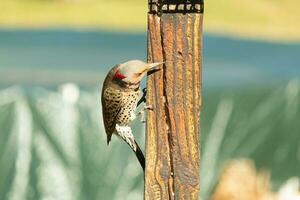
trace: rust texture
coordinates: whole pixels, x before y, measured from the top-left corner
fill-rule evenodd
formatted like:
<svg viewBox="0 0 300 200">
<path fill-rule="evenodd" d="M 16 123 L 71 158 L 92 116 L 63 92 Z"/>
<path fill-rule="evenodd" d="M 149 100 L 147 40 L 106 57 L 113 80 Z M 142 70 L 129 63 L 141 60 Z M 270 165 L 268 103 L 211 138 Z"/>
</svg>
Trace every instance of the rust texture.
<svg viewBox="0 0 300 200">
<path fill-rule="evenodd" d="M 149 111 L 147 115 L 146 138 L 146 159 L 145 182 L 145 199 L 148 200 L 198 199 L 200 186 L 200 151 L 199 147 L 200 125 L 201 87 L 202 47 L 202 13 L 189 13 L 185 14 L 181 13 L 163 13 L 160 15 L 148 13 L 148 62 L 156 62 L 165 61 L 164 65 L 162 69 L 148 77 L 147 88 L 147 104 L 153 105 L 153 111 Z"/>
</svg>

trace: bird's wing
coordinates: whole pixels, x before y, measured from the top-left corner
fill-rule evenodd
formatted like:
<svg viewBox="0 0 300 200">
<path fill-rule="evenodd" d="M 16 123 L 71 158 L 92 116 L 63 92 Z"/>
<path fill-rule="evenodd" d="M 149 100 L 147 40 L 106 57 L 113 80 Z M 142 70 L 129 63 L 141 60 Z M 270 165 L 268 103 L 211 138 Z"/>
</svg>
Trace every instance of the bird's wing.
<svg viewBox="0 0 300 200">
<path fill-rule="evenodd" d="M 120 92 L 116 92 L 115 89 L 111 88 L 112 87 L 108 87 L 103 91 L 102 96 L 102 105 L 103 119 L 106 132 L 107 136 L 107 143 L 109 144 L 112 135 L 115 130 L 116 122 L 117 117 L 122 107 L 122 93 Z"/>
</svg>

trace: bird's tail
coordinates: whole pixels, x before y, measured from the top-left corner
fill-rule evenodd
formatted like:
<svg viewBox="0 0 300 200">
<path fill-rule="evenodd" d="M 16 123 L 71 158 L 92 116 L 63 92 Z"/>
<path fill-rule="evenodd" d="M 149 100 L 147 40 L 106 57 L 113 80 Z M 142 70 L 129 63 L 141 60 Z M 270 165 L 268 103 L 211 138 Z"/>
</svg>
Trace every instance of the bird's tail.
<svg viewBox="0 0 300 200">
<path fill-rule="evenodd" d="M 137 158 L 140 164 L 143 169 L 144 171 L 145 169 L 145 158 L 142 151 L 139 146 L 135 140 L 133 135 L 132 132 L 131 128 L 127 126 L 119 126 L 117 123 L 116 128 L 116 130 L 118 134 L 117 135 L 119 136 L 129 145 L 136 155 Z"/>
<path fill-rule="evenodd" d="M 131 148 L 135 154 L 143 170 L 145 171 L 145 158 L 143 153 L 138 144 L 135 140 L 134 138 L 125 138 L 127 139 L 122 138 Z"/>
<path fill-rule="evenodd" d="M 136 141 L 134 139 L 134 142 L 136 146 L 136 150 L 134 151 L 139 162 L 144 171 L 145 171 L 145 158 L 143 153 Z"/>
</svg>

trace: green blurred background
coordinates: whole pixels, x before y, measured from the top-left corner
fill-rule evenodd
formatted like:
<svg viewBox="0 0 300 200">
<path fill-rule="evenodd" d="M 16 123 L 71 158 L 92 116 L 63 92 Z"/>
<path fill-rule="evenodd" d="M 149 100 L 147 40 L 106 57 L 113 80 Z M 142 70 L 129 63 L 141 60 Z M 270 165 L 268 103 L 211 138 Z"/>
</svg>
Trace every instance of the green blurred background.
<svg viewBox="0 0 300 200">
<path fill-rule="evenodd" d="M 117 63 L 133 59 L 146 60 L 146 21 L 147 1 L 136 0 L 0 0 L 0 199 L 22 200 L 26 199 L 69 200 L 117 200 L 121 199 L 136 200 L 143 198 L 143 175 L 135 158 L 126 144 L 114 138 L 111 145 L 107 147 L 101 116 L 100 99 L 100 90 L 103 79 L 108 70 Z M 205 4 L 204 27 L 203 98 L 202 118 L 201 193 L 203 199 L 208 199 L 216 184 L 222 168 L 228 159 L 243 158 L 252 158 L 259 169 L 271 170 L 272 186 L 275 191 L 288 179 L 295 176 L 300 178 L 300 42 L 300 15 L 298 11 L 300 4 L 299 0 L 207 0 Z M 133 124 L 139 142 L 144 146 L 144 127 L 138 121 Z"/>
</svg>

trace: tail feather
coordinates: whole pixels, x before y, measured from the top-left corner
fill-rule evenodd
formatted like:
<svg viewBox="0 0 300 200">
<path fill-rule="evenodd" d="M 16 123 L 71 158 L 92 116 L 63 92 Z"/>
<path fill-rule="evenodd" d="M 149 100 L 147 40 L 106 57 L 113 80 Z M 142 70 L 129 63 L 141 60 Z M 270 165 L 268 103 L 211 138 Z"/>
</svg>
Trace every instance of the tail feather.
<svg viewBox="0 0 300 200">
<path fill-rule="evenodd" d="M 136 149 L 135 153 L 138 160 L 144 172 L 145 170 L 145 158 L 143 153 L 136 141 L 134 139 L 135 146 L 136 144 Z"/>
<path fill-rule="evenodd" d="M 124 140 L 131 148 L 135 154 L 144 172 L 145 170 L 145 159 L 144 155 L 142 151 L 137 143 L 134 138 L 130 138 L 131 142 L 127 142 L 129 141 L 125 139 Z"/>
<path fill-rule="evenodd" d="M 135 140 L 133 135 L 132 132 L 131 128 L 128 126 L 119 126 L 117 123 L 116 127 L 117 135 L 119 136 L 129 145 L 136 155 L 137 158 L 140 164 L 143 169 L 144 171 L 145 169 L 145 158 L 142 151 L 139 146 Z"/>
</svg>

